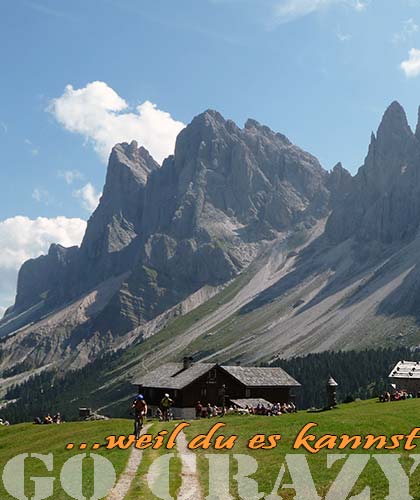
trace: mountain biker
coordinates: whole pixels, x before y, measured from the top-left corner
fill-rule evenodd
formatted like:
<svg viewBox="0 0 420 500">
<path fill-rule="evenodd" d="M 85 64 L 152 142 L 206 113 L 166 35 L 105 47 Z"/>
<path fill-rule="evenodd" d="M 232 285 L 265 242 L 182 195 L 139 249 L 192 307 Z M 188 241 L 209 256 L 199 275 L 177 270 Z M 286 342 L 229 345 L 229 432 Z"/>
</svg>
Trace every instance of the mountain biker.
<svg viewBox="0 0 420 500">
<path fill-rule="evenodd" d="M 142 394 L 138 394 L 134 400 L 132 404 L 132 409 L 134 409 L 135 415 L 134 433 L 138 439 L 142 427 L 144 418 L 147 414 L 148 409 L 147 404 Z"/>
<path fill-rule="evenodd" d="M 166 393 L 161 401 L 160 405 L 162 410 L 163 416 L 163 420 L 165 421 L 169 421 L 169 412 L 170 408 L 174 401 L 170 398 L 169 394 Z"/>
</svg>

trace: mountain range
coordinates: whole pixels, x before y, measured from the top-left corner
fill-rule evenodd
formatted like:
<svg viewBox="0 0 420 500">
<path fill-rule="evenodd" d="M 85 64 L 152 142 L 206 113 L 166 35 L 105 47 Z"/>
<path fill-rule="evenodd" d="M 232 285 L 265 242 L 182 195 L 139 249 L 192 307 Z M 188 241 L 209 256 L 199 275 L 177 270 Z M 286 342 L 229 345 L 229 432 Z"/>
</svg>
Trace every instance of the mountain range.
<svg viewBox="0 0 420 500">
<path fill-rule="evenodd" d="M 19 272 L 16 300 L 0 322 L 0 392 L 44 370 L 68 371 L 83 368 L 111 351 L 121 353 L 121 372 L 114 375 L 119 384 L 165 360 L 176 360 L 187 354 L 203 360 L 258 363 L 314 352 L 382 346 L 415 346 L 420 343 L 420 125 L 412 132 L 401 104 L 394 102 L 387 108 L 376 134 L 372 134 L 367 156 L 354 177 L 339 163 L 328 173 L 315 157 L 291 143 L 288 138 L 251 119 L 241 128 L 212 109 L 199 115 L 178 135 L 174 154 L 159 165 L 144 148 L 134 142 L 115 145 L 110 156 L 105 184 L 99 205 L 90 218 L 80 247 L 51 246 L 47 255 L 25 262 Z"/>
</svg>

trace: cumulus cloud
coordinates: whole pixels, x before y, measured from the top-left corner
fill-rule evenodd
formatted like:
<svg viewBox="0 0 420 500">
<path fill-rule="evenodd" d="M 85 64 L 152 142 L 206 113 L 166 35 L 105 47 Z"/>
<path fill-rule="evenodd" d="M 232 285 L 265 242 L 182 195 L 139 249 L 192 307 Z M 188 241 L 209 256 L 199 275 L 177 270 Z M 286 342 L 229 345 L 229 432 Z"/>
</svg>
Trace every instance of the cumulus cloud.
<svg viewBox="0 0 420 500">
<path fill-rule="evenodd" d="M 90 183 L 88 183 L 80 189 L 73 191 L 73 197 L 80 199 L 82 205 L 87 211 L 92 212 L 95 210 L 99 203 L 100 198 L 102 193 L 97 193 L 94 186 Z"/>
<path fill-rule="evenodd" d="M 319 11 L 326 10 L 335 5 L 344 5 L 349 7 L 358 12 L 364 11 L 367 7 L 368 4 L 366 0 L 283 0 L 275 4 L 275 15 L 278 22 L 282 23 L 289 22 Z"/>
<path fill-rule="evenodd" d="M 400 32 L 394 34 L 392 38 L 392 42 L 395 43 L 406 42 L 419 31 L 419 27 L 417 23 L 412 19 L 414 18 L 410 18 L 402 22 L 402 28 Z"/>
<path fill-rule="evenodd" d="M 24 216 L 17 216 L 0 221 L 0 263 L 0 317 L 5 308 L 13 303 L 16 287 L 18 270 L 25 261 L 46 253 L 51 243 L 59 243 L 65 246 L 79 245 L 83 237 L 86 227 L 86 221 L 80 219 L 63 217 L 30 219 Z"/>
<path fill-rule="evenodd" d="M 48 108 L 58 122 L 68 130 L 83 135 L 85 139 L 93 144 L 95 150 L 105 163 L 113 146 L 119 142 L 129 142 L 134 139 L 148 150 L 157 161 L 162 162 L 164 158 L 173 153 L 176 137 L 185 125 L 173 119 L 170 114 L 158 109 L 156 105 L 146 100 L 131 111 L 126 101 L 104 82 L 100 81 L 94 81 L 79 89 L 75 89 L 72 85 L 67 85 L 63 94 L 59 97 L 52 100 Z"/>
<path fill-rule="evenodd" d="M 418 76 L 420 73 L 420 50 L 415 48 L 409 50 L 409 55 L 408 59 L 403 61 L 400 65 L 401 68 L 405 74 L 407 78 L 412 78 Z"/>
<path fill-rule="evenodd" d="M 59 177 L 64 179 L 67 184 L 73 184 L 74 181 L 79 180 L 83 178 L 83 174 L 80 171 L 76 170 L 67 170 L 63 171 L 59 170 L 57 174 L 58 176 Z"/>
</svg>

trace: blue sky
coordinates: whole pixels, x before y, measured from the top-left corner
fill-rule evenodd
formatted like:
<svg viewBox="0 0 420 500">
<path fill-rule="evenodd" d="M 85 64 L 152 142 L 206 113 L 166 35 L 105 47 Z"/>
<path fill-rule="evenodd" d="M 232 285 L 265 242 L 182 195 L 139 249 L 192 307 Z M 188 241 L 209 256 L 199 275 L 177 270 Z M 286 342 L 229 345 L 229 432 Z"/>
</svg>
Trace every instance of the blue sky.
<svg viewBox="0 0 420 500">
<path fill-rule="evenodd" d="M 80 240 L 87 219 L 103 186 L 106 168 L 104 161 L 110 143 L 127 135 L 136 135 L 158 157 L 170 152 L 176 132 L 195 115 L 208 108 L 213 108 L 242 125 L 249 116 L 285 134 L 294 142 L 318 157 L 324 167 L 330 169 L 338 160 L 354 173 L 363 162 L 371 132 L 376 129 L 386 106 L 395 98 L 405 107 L 411 124 L 415 125 L 420 96 L 420 0 L 166 0 L 74 0 L 70 2 L 41 0 L 4 0 L 0 4 L 0 53 L 2 68 L 0 75 L 0 146 L 1 150 L 0 185 L 0 243 L 7 258 L 0 258 L 0 309 L 12 301 L 16 269 L 25 258 L 43 253 L 53 239 L 69 244 Z"/>
</svg>

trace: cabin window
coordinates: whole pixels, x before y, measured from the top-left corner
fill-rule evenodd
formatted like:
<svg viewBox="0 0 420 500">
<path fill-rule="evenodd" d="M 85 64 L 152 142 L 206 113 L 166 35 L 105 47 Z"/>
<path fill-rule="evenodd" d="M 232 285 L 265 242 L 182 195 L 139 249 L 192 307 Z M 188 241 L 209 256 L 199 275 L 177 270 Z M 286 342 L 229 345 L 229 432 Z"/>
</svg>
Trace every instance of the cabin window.
<svg viewBox="0 0 420 500">
<path fill-rule="evenodd" d="M 207 391 L 206 388 L 201 388 L 201 399 L 205 399 L 207 395 Z"/>
<path fill-rule="evenodd" d="M 213 382 L 216 381 L 217 375 L 217 373 L 215 369 L 213 369 L 209 371 L 208 377 L 209 381 Z"/>
<path fill-rule="evenodd" d="M 248 388 L 246 388 L 245 395 L 246 398 L 250 398 L 251 394 L 251 390 Z"/>
</svg>

